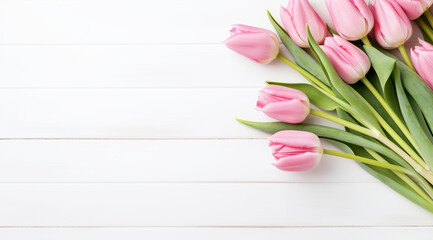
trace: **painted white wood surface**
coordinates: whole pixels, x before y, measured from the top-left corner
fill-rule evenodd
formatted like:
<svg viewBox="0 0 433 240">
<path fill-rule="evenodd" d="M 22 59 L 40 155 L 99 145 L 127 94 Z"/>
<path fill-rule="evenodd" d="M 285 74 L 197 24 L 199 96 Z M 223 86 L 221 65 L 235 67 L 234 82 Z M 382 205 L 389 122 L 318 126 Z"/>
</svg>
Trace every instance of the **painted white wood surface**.
<svg viewBox="0 0 433 240">
<path fill-rule="evenodd" d="M 264 1 L 256 0 L 215 1 L 183 0 L 0 0 L 0 239 L 14 240 L 87 239 L 287 239 L 382 239 L 384 235 L 397 239 L 425 239 L 432 234 L 433 216 L 391 190 L 367 174 L 354 163 L 344 159 L 325 157 L 318 168 L 306 173 L 284 173 L 273 168 L 265 134 L 238 124 L 233 118 L 272 121 L 254 110 L 257 93 L 265 80 L 300 82 L 304 81 L 296 72 L 281 64 L 258 65 L 226 49 L 221 43 L 227 36 L 231 23 L 243 23 L 271 29 L 265 13 L 266 8 L 278 16 L 281 0 Z M 322 16 L 327 16 L 322 0 L 310 0 Z"/>
</svg>

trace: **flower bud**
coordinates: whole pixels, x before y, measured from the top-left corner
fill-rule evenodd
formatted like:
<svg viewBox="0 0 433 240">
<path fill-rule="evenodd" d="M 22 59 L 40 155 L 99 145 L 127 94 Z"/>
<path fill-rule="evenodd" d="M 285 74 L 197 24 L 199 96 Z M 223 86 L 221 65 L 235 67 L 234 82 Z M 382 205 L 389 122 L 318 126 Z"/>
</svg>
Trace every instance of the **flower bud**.
<svg viewBox="0 0 433 240">
<path fill-rule="evenodd" d="M 299 123 L 305 120 L 308 115 L 310 111 L 310 103 L 308 97 L 302 92 L 298 90 L 281 86 L 273 85 L 269 85 L 260 91 L 257 104 L 257 108 L 263 112 L 267 115 L 277 120 L 289 123 Z"/>
<path fill-rule="evenodd" d="M 359 40 L 366 36 L 372 30 L 374 23 L 374 18 L 372 13 L 368 7 L 364 0 L 325 0 L 336 31 L 338 32 L 340 36 L 348 40 L 352 41 Z"/>
<path fill-rule="evenodd" d="M 370 61 L 368 57 L 364 52 L 354 45 L 346 40 L 336 35 L 337 36 L 331 37 L 327 37 L 324 43 L 321 47 L 329 59 L 336 71 L 342 79 L 344 81 L 349 84 L 353 84 L 364 77 L 370 69 L 371 65 Z"/>
<path fill-rule="evenodd" d="M 433 4 L 433 0 L 393 0 L 397 2 L 404 11 L 410 20 L 413 20 L 418 18 Z"/>
<path fill-rule="evenodd" d="M 416 46 L 415 49 L 411 49 L 411 59 L 413 64 L 415 68 L 418 73 L 431 88 L 433 88 L 433 60 L 432 62 L 433 56 L 433 46 L 430 44 L 420 39 L 419 40 L 419 44 L 420 42 L 421 46 Z"/>
<path fill-rule="evenodd" d="M 323 151 L 320 141 L 317 135 L 309 132 L 288 130 L 278 132 L 270 137 L 270 145 L 272 149 L 272 153 L 277 162 L 272 165 L 283 171 L 307 171 L 317 166 L 321 159 Z"/>
<path fill-rule="evenodd" d="M 404 44 L 411 37 L 412 33 L 412 26 L 410 21 L 401 7 L 393 0 L 375 0 L 374 4 L 369 6 L 374 16 L 375 24 L 373 28 L 374 35 L 376 40 L 383 48 L 387 49 L 391 49 L 396 48 Z"/>
<path fill-rule="evenodd" d="M 259 63 L 267 64 L 271 62 L 275 59 L 279 52 L 279 42 L 278 38 L 276 34 L 270 31 L 263 29 L 245 25 L 238 24 L 233 26 L 231 30 L 231 36 L 224 42 L 227 47 L 232 50 L 246 57 Z"/>
<path fill-rule="evenodd" d="M 293 41 L 299 46 L 305 48 L 309 47 L 307 34 L 306 29 L 307 23 L 314 39 L 318 44 L 322 43 L 327 34 L 327 30 L 325 25 L 321 19 L 311 6 L 307 0 L 290 0 L 288 4 L 287 9 L 281 6 L 280 16 L 284 26 Z"/>
</svg>

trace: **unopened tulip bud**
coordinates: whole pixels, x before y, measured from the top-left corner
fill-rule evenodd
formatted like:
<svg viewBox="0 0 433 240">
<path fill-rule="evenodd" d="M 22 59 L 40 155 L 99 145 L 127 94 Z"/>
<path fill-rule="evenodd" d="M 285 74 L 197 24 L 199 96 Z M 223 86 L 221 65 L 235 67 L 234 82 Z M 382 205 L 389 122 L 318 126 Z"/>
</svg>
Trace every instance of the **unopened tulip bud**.
<svg viewBox="0 0 433 240">
<path fill-rule="evenodd" d="M 383 48 L 387 49 L 391 49 L 396 48 L 404 44 L 412 35 L 412 26 L 410 21 L 401 7 L 393 0 L 375 0 L 374 4 L 369 6 L 374 16 L 375 24 L 373 28 L 374 35 L 376 40 Z"/>
<path fill-rule="evenodd" d="M 419 40 L 421 46 L 416 46 L 415 49 L 411 49 L 411 56 L 412 62 L 415 68 L 418 73 L 431 88 L 433 88 L 433 60 L 432 62 L 433 56 L 433 46 L 430 44 L 420 39 Z"/>
<path fill-rule="evenodd" d="M 293 41 L 299 46 L 305 48 L 309 47 L 307 34 L 306 29 L 307 23 L 314 39 L 318 44 L 322 43 L 327 34 L 327 30 L 324 23 L 309 3 L 308 0 L 290 0 L 288 4 L 287 8 L 281 7 L 280 15 L 284 26 Z"/>
<path fill-rule="evenodd" d="M 298 90 L 281 86 L 273 85 L 269 85 L 260 91 L 259 98 L 257 104 L 257 108 L 263 112 L 267 115 L 277 120 L 289 123 L 299 123 L 305 120 L 308 115 L 310 111 L 310 103 L 308 97 L 302 92 Z"/>
<path fill-rule="evenodd" d="M 246 57 L 259 63 L 267 64 L 273 61 L 277 56 L 279 52 L 279 42 L 278 38 L 276 34 L 270 31 L 263 29 L 249 26 L 245 25 L 238 24 L 233 26 L 231 30 L 231 36 L 224 42 L 227 47 L 236 52 Z"/>
<path fill-rule="evenodd" d="M 273 155 L 277 161 L 274 166 L 283 171 L 307 171 L 317 166 L 321 159 L 323 151 L 320 141 L 317 135 L 309 132 L 288 130 L 286 131 L 281 131 L 271 136 L 269 145 L 271 146 Z"/>
<path fill-rule="evenodd" d="M 395 1 L 399 4 L 406 14 L 410 20 L 413 20 L 419 18 L 426 10 L 430 8 L 433 3 L 433 0 L 393 0 Z"/>
<path fill-rule="evenodd" d="M 374 18 L 372 13 L 368 7 L 364 0 L 326 0 L 327 6 L 333 22 L 335 30 L 339 33 L 340 36 L 348 40 L 352 41 L 359 40 L 365 37 L 372 30 L 374 23 Z"/>
<path fill-rule="evenodd" d="M 342 79 L 344 81 L 349 84 L 353 84 L 364 77 L 370 69 L 371 65 L 370 61 L 368 57 L 364 52 L 354 45 L 346 40 L 338 36 L 332 37 L 327 37 L 324 43 L 321 47 L 329 59 L 336 71 Z"/>
</svg>

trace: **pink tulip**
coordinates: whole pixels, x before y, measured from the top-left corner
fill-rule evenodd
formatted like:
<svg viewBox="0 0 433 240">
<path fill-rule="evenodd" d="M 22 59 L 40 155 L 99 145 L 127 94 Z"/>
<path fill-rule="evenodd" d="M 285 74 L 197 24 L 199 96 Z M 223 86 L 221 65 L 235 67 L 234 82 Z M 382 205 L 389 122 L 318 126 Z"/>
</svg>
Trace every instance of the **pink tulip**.
<svg viewBox="0 0 433 240">
<path fill-rule="evenodd" d="M 419 44 L 420 42 L 421 46 L 416 46 L 415 49 L 411 49 L 411 59 L 414 66 L 418 73 L 431 88 L 433 88 L 433 60 L 432 62 L 433 56 L 433 46 L 430 44 L 420 39 L 419 40 Z"/>
<path fill-rule="evenodd" d="M 383 48 L 387 49 L 391 49 L 396 48 L 402 45 L 411 37 L 412 33 L 412 27 L 411 23 L 409 19 L 406 15 L 401 7 L 393 0 L 375 0 L 374 4 L 369 6 L 373 13 L 375 21 L 375 26 L 374 24 L 373 30 L 376 40 Z"/>
<path fill-rule="evenodd" d="M 395 1 L 399 4 L 406 14 L 407 15 L 409 19 L 413 20 L 418 18 L 433 4 L 433 0 L 393 0 Z"/>
<path fill-rule="evenodd" d="M 272 153 L 277 161 L 273 165 L 279 169 L 285 171 L 307 171 L 317 166 L 321 159 L 323 151 L 320 141 L 317 135 L 309 132 L 286 130 L 288 131 L 281 131 L 270 137 L 270 145 L 272 149 Z"/>
<path fill-rule="evenodd" d="M 307 0 L 290 0 L 287 8 L 281 7 L 280 15 L 284 26 L 293 41 L 299 46 L 305 48 L 309 47 L 306 29 L 306 25 L 308 25 L 313 37 L 318 44 L 322 43 L 327 34 L 327 30 L 325 25 L 321 19 L 311 6 Z"/>
<path fill-rule="evenodd" d="M 333 22 L 335 30 L 344 38 L 352 41 L 359 40 L 366 36 L 372 30 L 374 23 L 374 19 L 373 15 L 364 0 L 326 0 L 327 6 Z"/>
<path fill-rule="evenodd" d="M 263 112 L 267 115 L 277 120 L 289 123 L 299 123 L 305 120 L 308 115 L 310 111 L 310 105 L 308 97 L 302 92 L 298 90 L 281 86 L 273 85 L 269 85 L 260 91 L 259 97 L 257 104 L 257 108 Z"/>
<path fill-rule="evenodd" d="M 329 59 L 336 71 L 342 79 L 344 81 L 349 84 L 353 84 L 365 76 L 369 70 L 371 66 L 370 61 L 368 57 L 364 52 L 354 45 L 341 37 L 337 35 L 333 37 L 327 37 L 324 43 L 321 47 Z"/>
<path fill-rule="evenodd" d="M 279 42 L 278 38 L 276 34 L 270 31 L 263 29 L 245 25 L 237 24 L 230 30 L 231 36 L 223 43 L 230 49 L 246 57 L 259 63 L 267 64 L 271 62 L 275 59 L 279 52 Z"/>
</svg>

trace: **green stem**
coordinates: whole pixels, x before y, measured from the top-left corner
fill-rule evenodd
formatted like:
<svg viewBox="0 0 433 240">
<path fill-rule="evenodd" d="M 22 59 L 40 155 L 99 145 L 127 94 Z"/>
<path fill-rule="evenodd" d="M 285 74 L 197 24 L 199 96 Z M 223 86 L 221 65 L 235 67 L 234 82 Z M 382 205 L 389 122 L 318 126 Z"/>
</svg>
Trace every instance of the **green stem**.
<svg viewBox="0 0 433 240">
<path fill-rule="evenodd" d="M 346 153 L 332 150 L 324 149 L 323 148 L 323 153 L 329 155 L 350 159 L 363 163 L 391 170 L 400 172 L 405 174 L 412 175 L 412 173 L 408 170 L 400 166 L 395 165 L 387 163 L 381 162 L 375 160 Z"/>
<path fill-rule="evenodd" d="M 433 32 L 432 28 L 428 26 L 426 22 L 420 18 L 419 18 L 415 20 L 416 22 L 422 30 L 426 33 L 429 38 L 433 41 Z"/>
<path fill-rule="evenodd" d="M 291 67 L 297 71 L 306 78 L 316 85 L 324 90 L 330 94 L 335 95 L 332 91 L 331 89 L 318 79 L 307 71 L 295 63 L 291 61 L 282 55 L 278 53 L 277 57 L 279 60 Z"/>
<path fill-rule="evenodd" d="M 430 25 L 430 27 L 433 27 L 433 16 L 431 12 L 430 12 L 428 8 L 424 13 L 424 15 L 427 19 Z"/>
<path fill-rule="evenodd" d="M 408 163 L 422 176 L 433 185 L 433 173 L 427 170 L 426 171 L 426 166 L 422 159 L 420 163 L 416 161 L 398 146 L 393 142 L 376 130 L 376 131 L 371 130 L 345 120 L 339 118 L 329 114 L 314 109 L 310 109 L 310 113 L 341 125 L 376 139 L 381 142 L 392 150 L 399 155 Z"/>
<path fill-rule="evenodd" d="M 398 48 L 398 49 L 400 52 L 403 58 L 406 63 L 411 69 L 415 71 L 415 69 L 409 57 L 405 47 L 404 45 L 400 45 Z"/>
<path fill-rule="evenodd" d="M 366 36 L 361 39 L 364 44 L 364 45 L 371 46 L 372 46 L 370 40 L 369 42 L 368 36 Z"/>
<path fill-rule="evenodd" d="M 433 201 L 429 195 L 426 192 L 433 196 L 433 189 L 430 184 L 424 181 L 419 181 L 419 182 L 424 188 L 424 190 L 415 183 L 411 178 L 406 175 L 399 172 L 397 172 L 393 171 L 393 172 L 417 193 L 424 199 L 433 205 Z M 383 162 L 388 163 L 388 161 L 384 159 L 381 155 L 374 151 L 370 149 L 364 148 L 373 158 L 380 162 Z"/>
<path fill-rule="evenodd" d="M 376 89 L 369 81 L 366 77 L 365 77 L 361 79 L 361 80 L 375 97 L 384 108 L 403 133 L 412 145 L 416 148 L 419 153 L 420 151 L 419 146 L 418 146 L 413 137 L 405 125 L 390 106 Z"/>
<path fill-rule="evenodd" d="M 330 114 L 313 109 L 310 109 L 310 114 L 312 114 L 331 121 L 339 124 L 346 127 L 354 130 L 361 133 L 374 138 L 377 138 L 380 133 L 378 132 L 376 133 L 369 129 L 350 122 L 334 116 Z"/>
<path fill-rule="evenodd" d="M 359 94 L 355 89 L 351 88 L 351 89 L 367 106 L 376 118 L 380 124 L 389 134 L 398 144 L 408 152 L 412 159 L 415 159 L 417 163 L 421 165 L 424 169 L 429 169 L 429 168 L 425 163 L 423 159 L 401 138 L 394 130 L 382 117 L 371 105 L 368 101 Z"/>
<path fill-rule="evenodd" d="M 351 114 L 353 117 L 366 126 L 367 126 L 372 129 L 372 125 L 361 116 L 359 114 L 352 110 L 352 107 L 346 102 L 339 99 L 331 89 L 314 76 L 301 67 L 295 63 L 291 61 L 282 55 L 278 53 L 277 58 L 284 63 L 298 71 L 300 74 L 307 78 L 310 82 L 318 87 L 317 89 L 340 105 L 342 109 Z M 377 130 L 381 132 L 381 129 Z"/>
</svg>

